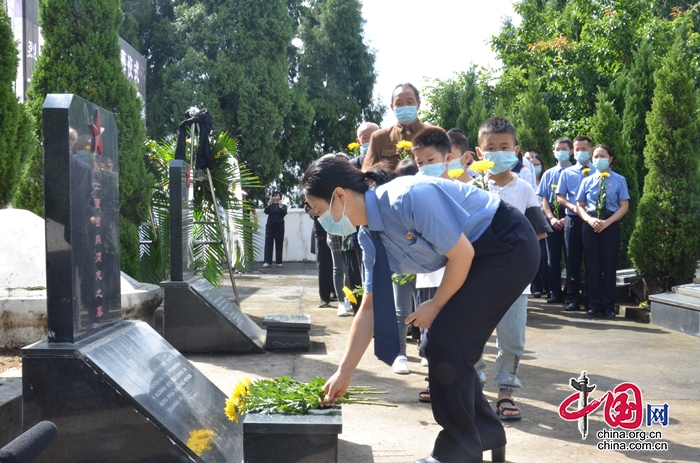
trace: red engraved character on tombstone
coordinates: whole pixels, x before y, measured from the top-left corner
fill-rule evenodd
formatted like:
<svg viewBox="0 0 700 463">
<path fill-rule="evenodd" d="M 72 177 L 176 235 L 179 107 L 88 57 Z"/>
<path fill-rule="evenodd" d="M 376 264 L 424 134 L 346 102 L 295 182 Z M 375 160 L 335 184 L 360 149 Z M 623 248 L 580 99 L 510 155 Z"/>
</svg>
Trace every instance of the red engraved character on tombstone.
<svg viewBox="0 0 700 463">
<path fill-rule="evenodd" d="M 99 235 L 95 235 L 95 245 L 103 244 L 102 243 L 101 238 L 101 235 L 97 234 Z"/>
<path fill-rule="evenodd" d="M 95 263 L 102 262 L 102 254 L 101 252 L 97 252 L 95 255 Z"/>
<path fill-rule="evenodd" d="M 611 427 L 620 427 L 624 429 L 636 429 L 641 426 L 643 418 L 643 412 L 642 393 L 638 386 L 632 383 L 623 383 L 614 388 L 613 392 L 608 392 L 605 407 L 605 421 Z"/>
<path fill-rule="evenodd" d="M 101 198 L 94 198 L 94 204 L 96 209 L 100 209 Z"/>
<path fill-rule="evenodd" d="M 103 306 L 98 306 L 97 309 L 97 317 L 102 317 L 103 315 Z"/>
</svg>

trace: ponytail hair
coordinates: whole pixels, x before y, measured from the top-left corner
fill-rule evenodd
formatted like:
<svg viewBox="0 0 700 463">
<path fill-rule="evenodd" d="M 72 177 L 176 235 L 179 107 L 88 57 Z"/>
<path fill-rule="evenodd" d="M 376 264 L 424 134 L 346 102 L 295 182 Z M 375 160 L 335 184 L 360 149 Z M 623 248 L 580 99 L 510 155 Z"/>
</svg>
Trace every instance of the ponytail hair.
<svg viewBox="0 0 700 463">
<path fill-rule="evenodd" d="M 334 191 L 337 187 L 363 194 L 370 188 L 370 184 L 379 185 L 386 183 L 395 178 L 395 174 L 378 165 L 365 172 L 360 171 L 342 157 L 330 156 L 324 156 L 311 164 L 307 169 L 300 183 L 302 194 L 316 197 L 330 202 Z"/>
</svg>

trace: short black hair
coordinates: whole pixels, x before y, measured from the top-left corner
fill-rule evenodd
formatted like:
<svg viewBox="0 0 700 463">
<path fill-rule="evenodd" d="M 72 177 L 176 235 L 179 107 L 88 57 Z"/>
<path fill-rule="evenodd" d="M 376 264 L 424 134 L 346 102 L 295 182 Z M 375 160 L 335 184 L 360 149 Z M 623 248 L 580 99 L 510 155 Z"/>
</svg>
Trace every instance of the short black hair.
<svg viewBox="0 0 700 463">
<path fill-rule="evenodd" d="M 453 147 L 457 147 L 462 155 L 468 151 L 469 151 L 469 144 L 467 139 L 463 132 L 459 129 L 450 129 L 447 134 Z"/>
<path fill-rule="evenodd" d="M 413 85 L 411 83 L 405 82 L 407 83 L 401 83 L 396 86 L 392 92 L 391 96 L 392 104 L 395 91 L 400 88 L 407 87 L 411 88 L 415 95 L 417 101 L 420 102 L 420 98 L 418 89 Z"/>
<path fill-rule="evenodd" d="M 484 122 L 481 125 L 478 132 L 478 143 L 480 143 L 481 139 L 484 134 L 511 134 L 516 146 L 518 145 L 517 132 L 515 127 L 511 121 L 504 117 L 500 116 L 494 116 L 489 118 Z"/>
<path fill-rule="evenodd" d="M 560 137 L 554 142 L 553 146 L 555 146 L 560 143 L 564 143 L 568 145 L 570 150 L 573 149 L 573 144 L 570 138 L 568 137 Z"/>
<path fill-rule="evenodd" d="M 573 142 L 582 141 L 587 141 L 590 146 L 593 147 L 593 142 L 592 138 L 586 135 L 579 135 L 574 138 Z"/>
<path fill-rule="evenodd" d="M 271 196 L 273 197 L 276 196 L 280 196 L 281 199 L 282 195 L 281 191 L 277 190 L 275 190 L 272 194 Z"/>
<path fill-rule="evenodd" d="M 416 134 L 412 140 L 412 145 L 413 149 L 417 148 L 434 147 L 443 155 L 450 153 L 452 145 L 449 137 L 443 128 L 433 126 L 428 126 Z"/>
<path fill-rule="evenodd" d="M 420 171 L 414 159 L 407 158 L 400 161 L 397 166 L 395 170 L 398 176 L 410 176 L 415 175 Z"/>
</svg>

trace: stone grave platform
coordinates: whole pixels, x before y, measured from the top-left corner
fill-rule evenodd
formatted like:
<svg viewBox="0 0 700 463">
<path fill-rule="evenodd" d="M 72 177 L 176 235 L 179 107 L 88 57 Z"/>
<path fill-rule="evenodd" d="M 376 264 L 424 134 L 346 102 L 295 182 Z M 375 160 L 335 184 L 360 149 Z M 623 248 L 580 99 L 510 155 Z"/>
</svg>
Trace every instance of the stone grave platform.
<svg viewBox="0 0 700 463">
<path fill-rule="evenodd" d="M 651 302 L 651 314 L 652 324 L 695 336 L 700 336 L 700 283 L 693 283 L 674 287 L 673 292 L 651 295 L 649 298 Z"/>
</svg>

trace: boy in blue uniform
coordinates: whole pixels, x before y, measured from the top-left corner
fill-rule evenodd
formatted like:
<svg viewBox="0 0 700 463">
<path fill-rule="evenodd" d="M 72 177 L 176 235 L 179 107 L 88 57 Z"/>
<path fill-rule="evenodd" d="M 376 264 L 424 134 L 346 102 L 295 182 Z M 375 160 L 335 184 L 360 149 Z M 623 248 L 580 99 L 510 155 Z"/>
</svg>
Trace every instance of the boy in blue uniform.
<svg viewBox="0 0 700 463">
<path fill-rule="evenodd" d="M 564 303 L 561 285 L 561 264 L 562 254 L 566 255 L 564 234 L 565 220 L 565 208 L 560 204 L 555 205 L 557 198 L 556 191 L 562 172 L 571 167 L 570 158 L 574 145 L 568 137 L 562 137 L 555 141 L 553 146 L 555 158 L 559 161 L 557 165 L 547 170 L 543 175 L 536 193 L 542 200 L 542 209 L 547 217 L 553 230 L 546 238 L 547 252 L 548 256 L 547 260 L 549 289 L 551 293 L 547 303 Z"/>
<path fill-rule="evenodd" d="M 567 272 L 566 293 L 567 311 L 575 311 L 579 309 L 581 304 L 580 285 L 580 275 L 583 262 L 583 242 L 582 238 L 583 220 L 577 215 L 576 197 L 582 180 L 586 177 L 595 173 L 595 169 L 590 162 L 590 153 L 593 146 L 591 137 L 580 135 L 574 138 L 573 145 L 574 154 L 577 164 L 566 170 L 561 174 L 557 188 L 557 198 L 560 204 L 566 208 L 566 222 L 564 233 L 566 248 L 566 266 Z"/>
<path fill-rule="evenodd" d="M 578 214 L 583 221 L 583 243 L 586 256 L 587 278 L 590 302 L 586 315 L 593 317 L 603 315 L 607 318 L 615 318 L 614 308 L 616 287 L 616 272 L 618 251 L 620 244 L 620 221 L 628 210 L 630 197 L 625 178 L 609 169 L 614 157 L 612 150 L 608 145 L 599 144 L 593 152 L 593 163 L 598 172 L 583 180 L 577 195 Z"/>
</svg>

